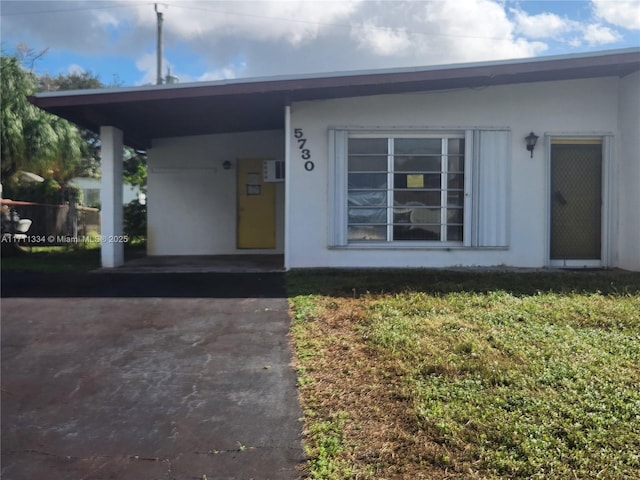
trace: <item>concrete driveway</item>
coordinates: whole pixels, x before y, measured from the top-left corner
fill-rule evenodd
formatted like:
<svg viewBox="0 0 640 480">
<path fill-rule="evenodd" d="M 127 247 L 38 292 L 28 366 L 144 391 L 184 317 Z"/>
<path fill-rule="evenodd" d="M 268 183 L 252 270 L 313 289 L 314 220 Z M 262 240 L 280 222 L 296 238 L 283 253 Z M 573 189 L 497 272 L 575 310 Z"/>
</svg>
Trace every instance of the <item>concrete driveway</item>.
<svg viewBox="0 0 640 480">
<path fill-rule="evenodd" d="M 6 480 L 35 479 L 272 479 L 296 479 L 299 475 L 297 467 L 304 458 L 301 446 L 301 415 L 287 334 L 290 322 L 280 274 L 119 275 L 109 274 L 59 275 L 2 274 L 2 478 Z"/>
</svg>

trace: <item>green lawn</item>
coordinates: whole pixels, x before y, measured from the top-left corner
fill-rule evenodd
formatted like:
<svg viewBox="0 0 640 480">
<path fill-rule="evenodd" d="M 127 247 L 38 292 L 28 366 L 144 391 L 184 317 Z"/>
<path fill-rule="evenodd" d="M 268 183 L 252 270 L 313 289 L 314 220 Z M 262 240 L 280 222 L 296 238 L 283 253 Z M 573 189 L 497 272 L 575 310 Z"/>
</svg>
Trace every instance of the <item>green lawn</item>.
<svg viewBox="0 0 640 480">
<path fill-rule="evenodd" d="M 56 272 L 85 272 L 100 268 L 100 243 L 92 242 L 85 245 L 34 247 L 30 248 L 26 247 L 15 248 L 2 246 L 2 254 L 0 268 L 4 271 Z M 139 242 L 125 245 L 125 258 L 130 259 L 145 255 L 145 244 Z"/>
<path fill-rule="evenodd" d="M 617 272 L 546 273 L 472 273 L 429 271 L 347 272 L 292 272 L 288 278 L 301 398 L 306 421 L 307 474 L 312 479 L 421 479 L 588 479 L 640 479 L 640 274 Z"/>
</svg>

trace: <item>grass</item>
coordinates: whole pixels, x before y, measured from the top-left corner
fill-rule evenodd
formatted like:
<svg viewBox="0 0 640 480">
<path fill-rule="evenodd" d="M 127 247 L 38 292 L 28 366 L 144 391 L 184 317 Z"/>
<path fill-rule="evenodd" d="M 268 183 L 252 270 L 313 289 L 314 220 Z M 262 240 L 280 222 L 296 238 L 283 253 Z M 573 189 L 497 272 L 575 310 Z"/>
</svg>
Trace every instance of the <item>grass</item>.
<svg viewBox="0 0 640 480">
<path fill-rule="evenodd" d="M 24 250 L 16 254 L 7 255 L 3 251 L 2 258 L 1 267 L 3 271 L 55 272 L 67 272 L 76 271 L 78 272 L 89 271 L 100 267 L 100 253 L 99 249 L 79 249 L 75 250 L 68 247 L 34 247 L 30 250 Z"/>
<path fill-rule="evenodd" d="M 307 478 L 348 479 L 511 479 L 640 478 L 640 274 L 617 272 L 546 273 L 382 272 L 318 272 L 292 272 L 288 278 L 301 401 L 306 416 Z"/>
<path fill-rule="evenodd" d="M 76 244 L 65 246 L 48 246 L 20 247 L 16 248 L 12 246 L 8 247 L 2 246 L 1 268 L 3 271 L 22 272 L 85 272 L 100 268 L 100 242 L 94 241 L 82 245 Z M 125 243 L 125 258 L 129 259 L 145 255 L 145 246 L 144 242 Z"/>
</svg>

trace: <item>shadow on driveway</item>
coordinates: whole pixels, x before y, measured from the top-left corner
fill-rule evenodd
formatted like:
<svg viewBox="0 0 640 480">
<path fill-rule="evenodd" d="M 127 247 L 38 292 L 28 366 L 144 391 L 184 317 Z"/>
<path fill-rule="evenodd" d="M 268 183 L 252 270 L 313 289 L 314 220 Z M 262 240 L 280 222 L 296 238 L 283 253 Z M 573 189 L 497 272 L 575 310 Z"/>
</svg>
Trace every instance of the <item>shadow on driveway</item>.
<svg viewBox="0 0 640 480">
<path fill-rule="evenodd" d="M 283 272 L 255 273 L 145 273 L 134 274 L 128 273 L 44 273 L 22 272 L 2 272 L 2 297 L 44 297 L 48 298 L 71 297 L 84 297 L 101 298 L 108 297 L 131 298 L 152 297 L 181 298 L 286 298 Z"/>
<path fill-rule="evenodd" d="M 301 443 L 301 413 L 297 399 L 296 376 L 292 368 L 288 334 L 290 324 L 282 274 L 175 274 L 147 275 L 45 274 L 2 274 L 2 478 L 8 480 L 35 479 L 204 479 L 296 479 L 299 475 L 298 466 L 304 459 Z"/>
</svg>

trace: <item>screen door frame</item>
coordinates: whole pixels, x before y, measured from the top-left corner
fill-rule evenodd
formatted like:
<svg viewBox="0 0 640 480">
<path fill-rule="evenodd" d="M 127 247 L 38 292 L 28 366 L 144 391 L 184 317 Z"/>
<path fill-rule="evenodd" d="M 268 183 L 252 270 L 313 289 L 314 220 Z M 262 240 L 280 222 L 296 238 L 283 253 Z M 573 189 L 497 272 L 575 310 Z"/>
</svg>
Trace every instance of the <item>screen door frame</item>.
<svg viewBox="0 0 640 480">
<path fill-rule="evenodd" d="M 545 247 L 546 266 L 553 268 L 602 268 L 610 266 L 612 256 L 610 250 L 612 243 L 611 233 L 612 215 L 612 205 L 611 196 L 613 189 L 611 183 L 611 172 L 613 136 L 610 132 L 584 134 L 568 133 L 545 133 L 546 167 L 546 187 L 545 191 L 547 219 L 546 224 Z M 602 142 L 602 176 L 601 197 L 602 201 L 601 214 L 601 248 L 600 259 L 551 259 L 552 206 L 551 151 L 551 145 L 555 139 L 565 143 L 575 142 L 577 144 L 598 141 Z"/>
</svg>

